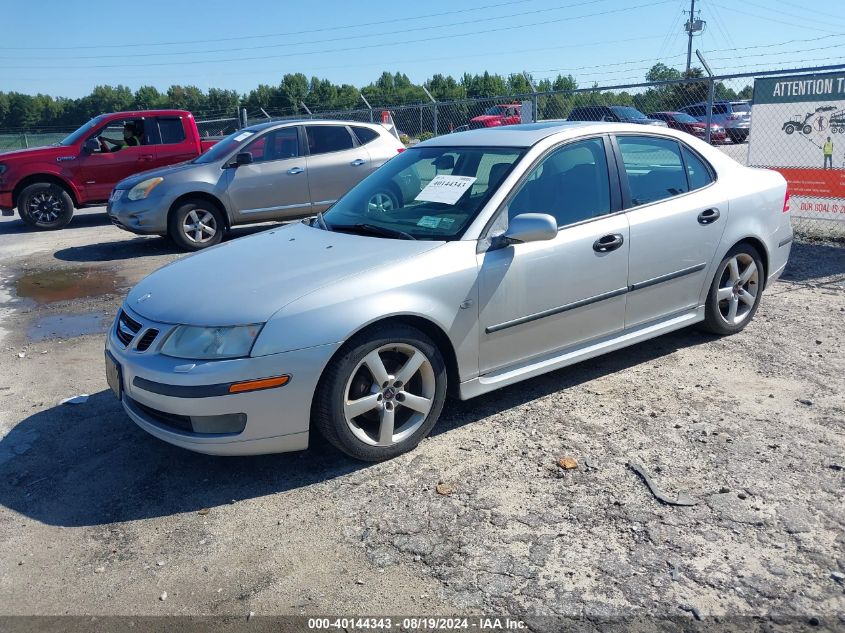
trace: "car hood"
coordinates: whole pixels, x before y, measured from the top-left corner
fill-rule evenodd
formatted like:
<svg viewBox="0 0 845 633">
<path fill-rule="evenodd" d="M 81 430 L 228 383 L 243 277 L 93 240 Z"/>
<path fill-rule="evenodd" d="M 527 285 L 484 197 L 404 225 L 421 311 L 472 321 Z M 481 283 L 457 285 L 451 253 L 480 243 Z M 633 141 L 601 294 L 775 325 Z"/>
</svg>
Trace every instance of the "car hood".
<svg viewBox="0 0 845 633">
<path fill-rule="evenodd" d="M 209 166 L 206 164 L 198 165 L 189 161 L 142 172 L 133 175 L 120 181 L 115 185 L 115 189 L 130 189 L 139 183 L 153 177 L 164 177 L 185 171 Z"/>
<path fill-rule="evenodd" d="M 28 160 L 43 158 L 51 159 L 57 156 L 71 156 L 75 158 L 78 152 L 74 146 L 45 146 L 34 148 L 22 149 L 5 152 L 0 152 L 0 161 L 7 163 L 11 160 L 19 159 Z"/>
<path fill-rule="evenodd" d="M 287 304 L 315 290 L 375 268 L 388 266 L 438 247 L 442 242 L 389 239 L 330 232 L 296 222 L 282 227 L 232 241 L 174 262 L 149 275 L 129 292 L 126 305 L 141 316 L 160 323 L 217 326 L 263 323 Z"/>
</svg>

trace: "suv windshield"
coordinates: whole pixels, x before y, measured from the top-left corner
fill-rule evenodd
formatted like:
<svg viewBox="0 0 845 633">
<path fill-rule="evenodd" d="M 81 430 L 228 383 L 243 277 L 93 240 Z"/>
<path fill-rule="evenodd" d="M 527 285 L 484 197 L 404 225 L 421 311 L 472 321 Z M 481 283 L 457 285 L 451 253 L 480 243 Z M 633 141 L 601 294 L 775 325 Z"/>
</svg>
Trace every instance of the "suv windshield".
<svg viewBox="0 0 845 633">
<path fill-rule="evenodd" d="M 635 108 L 628 106 L 611 106 L 611 109 L 618 117 L 630 120 L 635 119 L 646 119 L 647 117 L 641 112 Z"/>
<path fill-rule="evenodd" d="M 501 115 L 506 113 L 506 106 L 493 106 L 485 111 L 485 115 Z"/>
<path fill-rule="evenodd" d="M 393 158 L 347 193 L 325 215 L 325 221 L 331 230 L 411 237 L 416 239 L 439 240 L 458 239 L 525 152 L 522 148 L 440 147 L 411 148 Z"/>
<path fill-rule="evenodd" d="M 105 118 L 105 115 L 101 115 L 92 119 L 58 143 L 58 145 L 65 146 L 73 145 L 80 141 L 84 137 Z"/>
<path fill-rule="evenodd" d="M 207 151 L 192 161 L 195 164 L 207 164 L 216 162 L 223 159 L 241 145 L 248 139 L 254 136 L 256 132 L 249 130 L 241 130 L 226 137 L 214 145 Z"/>
</svg>

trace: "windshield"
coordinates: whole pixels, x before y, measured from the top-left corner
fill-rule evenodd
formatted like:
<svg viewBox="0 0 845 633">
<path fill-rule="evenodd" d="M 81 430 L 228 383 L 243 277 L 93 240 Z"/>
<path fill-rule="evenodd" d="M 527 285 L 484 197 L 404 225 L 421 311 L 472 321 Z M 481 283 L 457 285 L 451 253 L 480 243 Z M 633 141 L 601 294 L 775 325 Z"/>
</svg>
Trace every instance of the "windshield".
<svg viewBox="0 0 845 633">
<path fill-rule="evenodd" d="M 749 104 L 745 102 L 741 102 L 737 103 L 732 103 L 732 111 L 740 113 L 749 113 L 751 108 Z"/>
<path fill-rule="evenodd" d="M 611 106 L 612 111 L 620 118 L 629 119 L 643 119 L 647 118 L 644 114 L 635 108 L 628 106 Z"/>
<path fill-rule="evenodd" d="M 437 240 L 456 240 L 474 218 L 524 153 L 522 148 L 442 147 L 411 148 L 390 160 L 346 194 L 324 216 L 330 229 L 338 231 L 369 228 L 371 235 L 376 232 L 400 234 L 418 239 Z"/>
<path fill-rule="evenodd" d="M 73 145 L 80 141 L 84 137 L 105 118 L 103 114 L 92 119 L 58 143 L 58 145 L 65 146 Z"/>
<path fill-rule="evenodd" d="M 207 151 L 192 161 L 195 164 L 207 164 L 216 162 L 223 159 L 231 153 L 248 139 L 255 135 L 255 131 L 245 130 L 241 130 L 226 137 L 214 145 Z"/>
<path fill-rule="evenodd" d="M 682 123 L 694 123 L 699 122 L 695 118 L 685 113 L 675 113 L 673 116 L 676 121 Z"/>
<path fill-rule="evenodd" d="M 485 111 L 485 115 L 501 115 L 506 113 L 506 106 L 493 106 Z"/>
</svg>

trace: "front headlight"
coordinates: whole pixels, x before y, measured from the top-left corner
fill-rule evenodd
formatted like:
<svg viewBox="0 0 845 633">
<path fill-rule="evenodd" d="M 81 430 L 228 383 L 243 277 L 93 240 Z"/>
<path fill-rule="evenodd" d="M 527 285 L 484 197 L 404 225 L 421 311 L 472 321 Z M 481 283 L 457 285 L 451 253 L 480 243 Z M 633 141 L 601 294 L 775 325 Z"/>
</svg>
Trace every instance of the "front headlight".
<svg viewBox="0 0 845 633">
<path fill-rule="evenodd" d="M 177 326 L 168 337 L 161 349 L 163 355 L 184 359 L 201 360 L 234 358 L 248 356 L 263 324 L 252 324 L 243 326 L 217 327 Z"/>
<path fill-rule="evenodd" d="M 154 188 L 164 181 L 164 177 L 155 177 L 143 181 L 131 188 L 128 195 L 128 200 L 141 200 L 147 198 Z"/>
<path fill-rule="evenodd" d="M 0 177 L 6 171 L 7 167 L 5 164 L 1 164 L 0 162 Z"/>
</svg>

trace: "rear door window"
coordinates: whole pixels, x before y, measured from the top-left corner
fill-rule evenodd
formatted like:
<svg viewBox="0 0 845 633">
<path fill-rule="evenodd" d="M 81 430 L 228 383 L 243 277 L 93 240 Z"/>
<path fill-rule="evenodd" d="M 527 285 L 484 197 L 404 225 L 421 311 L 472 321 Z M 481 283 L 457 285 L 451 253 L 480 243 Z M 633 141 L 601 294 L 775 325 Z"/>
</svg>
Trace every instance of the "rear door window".
<svg viewBox="0 0 845 633">
<path fill-rule="evenodd" d="M 680 194 L 685 193 L 689 190 L 684 166 L 679 145 L 676 141 L 662 138 L 642 136 L 619 136 L 617 139 L 628 180 L 632 204 L 636 206 L 667 199 Z"/>
<path fill-rule="evenodd" d="M 158 120 L 158 126 L 160 134 L 161 144 L 177 144 L 182 142 L 186 139 L 184 127 L 182 120 L 174 117 L 168 118 L 160 117 Z"/>
<path fill-rule="evenodd" d="M 306 127 L 309 150 L 310 155 L 322 154 L 352 149 L 354 146 L 354 142 L 346 126 L 332 125 L 310 125 Z"/>
</svg>

